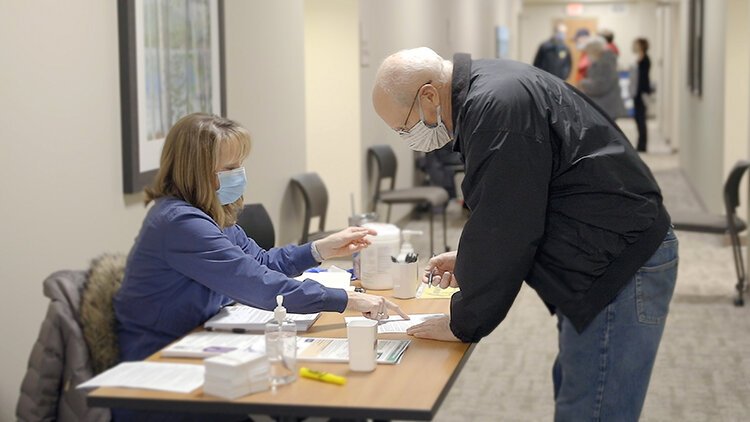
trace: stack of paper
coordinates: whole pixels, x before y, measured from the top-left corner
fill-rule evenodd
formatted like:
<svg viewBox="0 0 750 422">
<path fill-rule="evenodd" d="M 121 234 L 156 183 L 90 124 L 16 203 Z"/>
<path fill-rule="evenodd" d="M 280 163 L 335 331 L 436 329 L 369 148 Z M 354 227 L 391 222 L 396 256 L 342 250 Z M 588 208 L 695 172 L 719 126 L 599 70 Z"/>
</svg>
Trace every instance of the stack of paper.
<svg viewBox="0 0 750 422">
<path fill-rule="evenodd" d="M 269 389 L 269 378 L 270 366 L 266 355 L 246 350 L 238 350 L 213 357 L 205 360 L 205 377 L 203 391 L 207 394 L 229 399 L 234 399 L 239 397 Z"/>
</svg>

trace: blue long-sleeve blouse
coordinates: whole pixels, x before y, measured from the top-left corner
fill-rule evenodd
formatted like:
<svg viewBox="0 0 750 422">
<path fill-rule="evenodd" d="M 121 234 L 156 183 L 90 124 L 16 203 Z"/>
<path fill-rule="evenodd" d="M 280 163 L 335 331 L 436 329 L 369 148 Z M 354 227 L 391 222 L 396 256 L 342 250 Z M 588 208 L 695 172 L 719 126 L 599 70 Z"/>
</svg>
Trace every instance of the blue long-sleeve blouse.
<svg viewBox="0 0 750 422">
<path fill-rule="evenodd" d="M 284 305 L 290 313 L 307 313 L 325 311 L 343 312 L 348 301 L 345 290 L 327 288 L 311 280 L 300 283 L 290 278 L 317 264 L 312 254 L 310 244 L 263 250 L 236 225 L 222 229 L 204 212 L 184 201 L 174 198 L 159 198 L 148 212 L 128 258 L 123 282 L 113 301 L 116 318 L 121 360 L 141 360 L 192 330 L 217 313 L 220 308 L 233 300 L 247 305 L 270 310 L 276 306 L 275 297 L 279 294 L 284 295 Z"/>
</svg>

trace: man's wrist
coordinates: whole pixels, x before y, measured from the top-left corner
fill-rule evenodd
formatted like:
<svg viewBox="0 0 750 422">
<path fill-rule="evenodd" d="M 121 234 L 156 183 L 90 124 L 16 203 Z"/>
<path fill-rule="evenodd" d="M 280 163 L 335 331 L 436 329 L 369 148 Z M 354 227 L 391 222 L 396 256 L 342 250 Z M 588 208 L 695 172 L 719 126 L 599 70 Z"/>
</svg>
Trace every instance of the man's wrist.
<svg viewBox="0 0 750 422">
<path fill-rule="evenodd" d="M 324 258 L 320 252 L 317 246 L 317 241 L 313 241 L 312 243 L 311 241 L 311 253 L 313 257 L 316 261 L 320 263 L 324 261 Z"/>
</svg>

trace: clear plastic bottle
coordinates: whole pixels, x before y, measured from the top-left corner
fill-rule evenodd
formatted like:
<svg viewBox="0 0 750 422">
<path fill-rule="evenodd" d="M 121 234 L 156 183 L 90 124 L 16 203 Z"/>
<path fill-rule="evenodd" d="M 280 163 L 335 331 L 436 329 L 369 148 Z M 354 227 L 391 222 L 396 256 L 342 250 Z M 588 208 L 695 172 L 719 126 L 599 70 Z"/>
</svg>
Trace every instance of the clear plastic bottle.
<svg viewBox="0 0 750 422">
<path fill-rule="evenodd" d="M 270 365 L 270 382 L 273 387 L 290 383 L 296 380 L 297 375 L 296 366 L 297 343 L 296 332 L 296 325 L 292 320 L 288 319 L 286 309 L 282 306 L 283 302 L 283 296 L 279 295 L 276 297 L 278 306 L 274 310 L 274 319 L 268 322 L 265 327 L 265 337 L 266 351 Z"/>
</svg>

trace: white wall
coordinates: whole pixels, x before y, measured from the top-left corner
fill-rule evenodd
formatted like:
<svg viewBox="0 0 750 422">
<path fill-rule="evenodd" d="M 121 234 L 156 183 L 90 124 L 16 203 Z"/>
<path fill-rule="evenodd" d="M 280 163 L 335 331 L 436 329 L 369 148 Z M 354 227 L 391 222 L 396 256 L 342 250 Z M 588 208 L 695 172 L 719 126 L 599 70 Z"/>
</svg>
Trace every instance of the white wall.
<svg viewBox="0 0 750 422">
<path fill-rule="evenodd" d="M 2 249 L 0 261 L 0 287 L 4 293 L 0 306 L 0 342 L 2 350 L 0 364 L 0 420 L 13 420 L 21 381 L 32 345 L 37 335 L 49 301 L 42 295 L 42 280 L 52 272 L 61 269 L 86 269 L 90 259 L 106 251 L 128 252 L 146 211 L 137 196 L 123 196 L 122 188 L 119 82 L 116 1 L 43 1 L 0 1 L 0 35 L 3 64 L 0 68 L 0 193 L 3 205 L 0 210 Z"/>
<path fill-rule="evenodd" d="M 6 294 L 0 310 L 0 319 L 20 324 L 2 324 L 0 334 L 3 359 L 0 363 L 0 420 L 12 420 L 27 359 L 49 301 L 42 295 L 42 280 L 53 271 L 61 269 L 86 269 L 90 260 L 103 252 L 128 252 L 145 214 L 140 195 L 122 195 L 119 79 L 116 2 L 0 2 L 0 36 L 3 56 L 9 58 L 0 69 L 1 92 L 0 101 L 0 195 L 3 200 L 0 216 L 5 223 L 0 230 L 3 241 L 0 281 Z M 293 208 L 281 205 L 292 200 L 286 189 L 290 175 L 305 169 L 303 4 L 301 0 L 280 2 L 228 0 L 226 4 L 228 115 L 248 127 L 253 137 L 253 149 L 247 161 L 249 184 L 246 194 L 247 202 L 264 202 L 275 222 L 280 242 L 298 235 L 292 226 L 297 219 Z"/>
<path fill-rule="evenodd" d="M 326 221 L 326 230 L 346 227 L 350 212 L 350 195 L 354 194 L 356 203 L 361 203 L 362 169 L 360 131 L 359 16 L 358 3 L 348 0 L 306 0 L 304 10 L 305 50 L 305 88 L 307 171 L 318 172 L 328 189 L 329 203 Z"/>
<path fill-rule="evenodd" d="M 750 62 L 750 52 L 747 47 L 750 36 L 750 28 L 748 18 L 748 0 L 727 0 L 726 45 L 726 56 L 724 85 L 725 89 L 724 125 L 725 129 L 724 172 L 725 177 L 737 161 L 748 157 L 748 145 L 747 141 L 750 128 L 747 117 L 750 112 Z M 744 206 L 746 201 L 742 201 Z"/>
<path fill-rule="evenodd" d="M 680 165 L 709 210 L 720 213 L 723 209 L 721 188 L 724 177 L 725 147 L 724 143 L 725 73 L 725 50 L 726 0 L 714 0 L 710 7 L 705 8 L 704 26 L 703 89 L 703 97 L 697 97 L 687 93 L 687 85 L 683 82 L 682 87 L 685 93 L 680 105 Z M 687 33 L 688 2 L 684 0 L 681 4 L 681 26 L 683 34 Z M 687 39 L 683 39 L 682 45 L 683 69 L 687 62 Z"/>
<path fill-rule="evenodd" d="M 360 63 L 361 136 L 362 190 L 365 197 L 360 205 L 363 209 L 369 204 L 365 156 L 368 147 L 379 144 L 390 144 L 396 153 L 399 165 L 396 179 L 398 188 L 412 186 L 414 171 L 413 167 L 414 155 L 400 139 L 395 132 L 385 125 L 372 108 L 371 95 L 374 80 L 379 64 L 390 54 L 402 49 L 420 46 L 428 46 L 440 54 L 447 57 L 447 22 L 448 16 L 445 10 L 445 0 L 414 0 L 406 2 L 398 0 L 359 0 L 362 53 L 364 61 Z M 393 209 L 391 221 L 397 221 L 408 213 L 411 207 L 404 205 L 395 205 Z M 381 207 L 379 211 L 384 219 L 385 208 Z"/>
<path fill-rule="evenodd" d="M 245 203 L 264 203 L 274 223 L 278 245 L 297 241 L 301 233 L 302 204 L 288 187 L 291 175 L 306 171 L 304 25 L 304 5 L 302 0 L 288 0 L 281 2 L 270 0 L 228 0 L 225 4 L 227 59 L 227 75 L 228 117 L 235 119 L 250 131 L 252 138 L 252 150 L 245 164 L 248 175 L 248 185 L 245 196 Z"/>
</svg>

